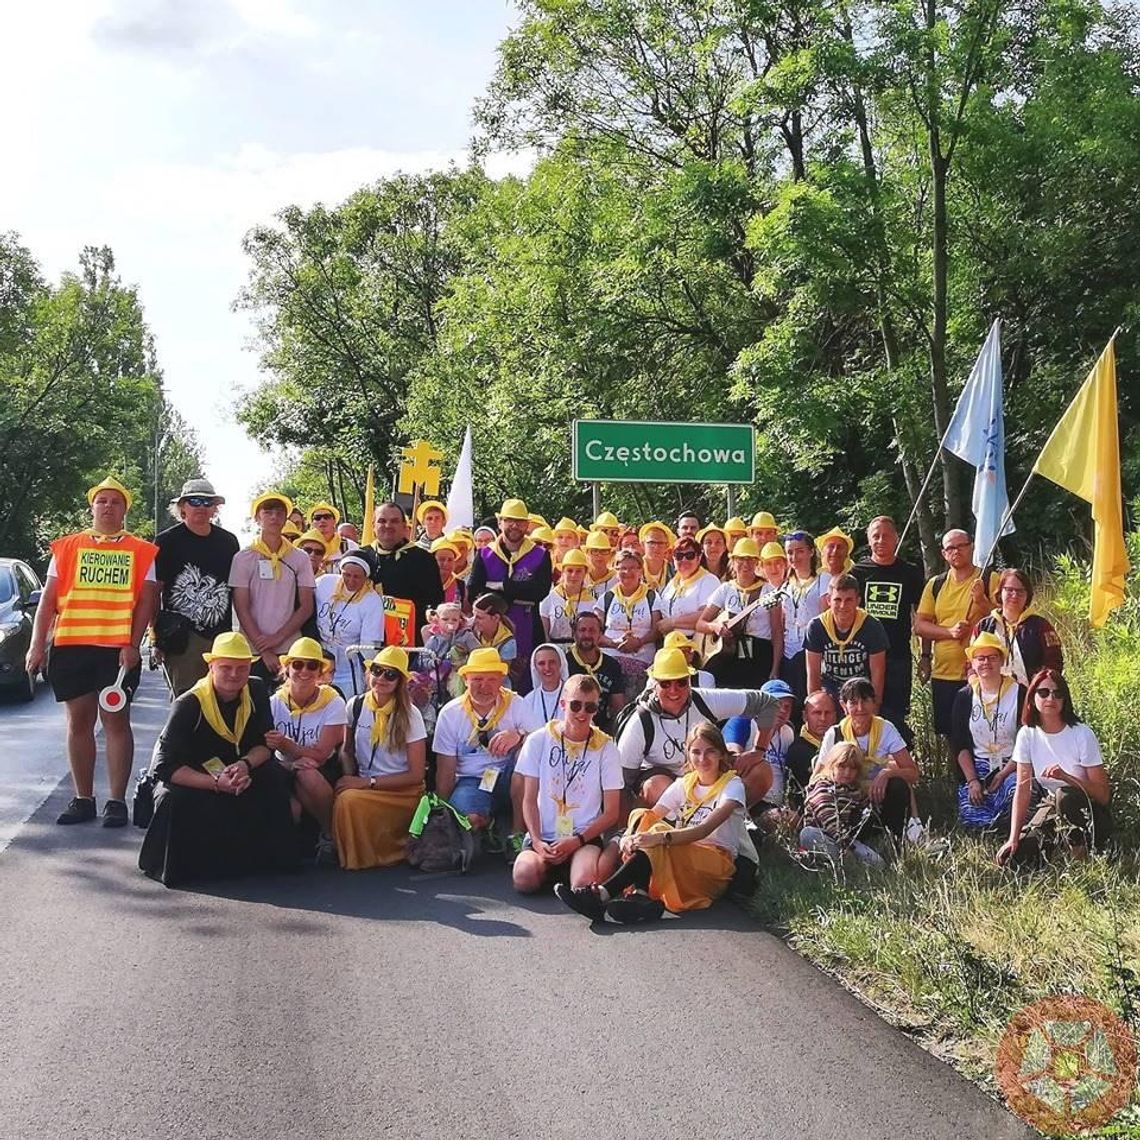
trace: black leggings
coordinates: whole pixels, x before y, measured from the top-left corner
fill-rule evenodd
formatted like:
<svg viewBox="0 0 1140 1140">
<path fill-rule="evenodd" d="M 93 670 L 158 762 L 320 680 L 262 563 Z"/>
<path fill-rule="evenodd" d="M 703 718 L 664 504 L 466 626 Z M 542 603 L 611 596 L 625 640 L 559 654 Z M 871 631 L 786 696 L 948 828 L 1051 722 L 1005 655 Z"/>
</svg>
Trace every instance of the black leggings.
<svg viewBox="0 0 1140 1140">
<path fill-rule="evenodd" d="M 650 882 L 652 871 L 652 863 L 644 851 L 636 851 L 622 866 L 601 885 L 611 897 L 617 897 L 626 889 L 630 887 L 646 890 Z"/>
</svg>

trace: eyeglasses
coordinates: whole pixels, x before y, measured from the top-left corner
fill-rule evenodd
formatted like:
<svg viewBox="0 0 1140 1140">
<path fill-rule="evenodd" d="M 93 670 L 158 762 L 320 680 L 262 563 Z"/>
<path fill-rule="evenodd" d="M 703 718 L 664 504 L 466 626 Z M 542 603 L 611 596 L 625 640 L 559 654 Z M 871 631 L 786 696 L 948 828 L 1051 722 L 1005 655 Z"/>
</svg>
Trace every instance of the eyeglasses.
<svg viewBox="0 0 1140 1140">
<path fill-rule="evenodd" d="M 584 701 L 577 699 L 572 699 L 568 701 L 569 711 L 573 713 L 579 713 L 584 710 L 590 714 L 594 714 L 598 711 L 599 705 L 597 701 Z"/>
<path fill-rule="evenodd" d="M 1028 592 L 1022 587 L 1008 586 L 1004 586 L 1000 588 L 1003 593 L 1017 595 L 1023 595 Z"/>
<path fill-rule="evenodd" d="M 373 664 L 369 670 L 371 676 L 384 679 L 390 681 L 396 681 L 403 675 L 398 669 Z"/>
<path fill-rule="evenodd" d="M 206 496 L 191 496 L 184 499 L 183 501 L 187 506 L 199 508 L 213 506 L 215 501 L 213 498 Z"/>
<path fill-rule="evenodd" d="M 680 678 L 678 679 L 673 679 L 657 680 L 657 685 L 664 689 L 670 689 L 675 687 L 682 688 L 687 688 L 690 684 L 690 678 Z"/>
<path fill-rule="evenodd" d="M 1065 696 L 1065 691 L 1058 688 L 1039 687 L 1035 691 L 1035 697 L 1045 699 L 1055 698 L 1059 700 L 1063 700 Z"/>
<path fill-rule="evenodd" d="M 294 670 L 301 671 L 311 671 L 315 672 L 323 669 L 323 662 L 310 659 L 294 659 L 290 661 L 290 665 Z"/>
<path fill-rule="evenodd" d="M 688 551 L 678 551 L 674 553 L 674 559 L 677 561 L 685 561 L 697 559 L 699 556 L 696 551 L 686 550 Z"/>
<path fill-rule="evenodd" d="M 951 553 L 957 550 L 971 548 L 974 543 L 966 541 L 968 542 L 962 542 L 952 545 L 945 546 L 942 548 L 944 553 Z"/>
<path fill-rule="evenodd" d="M 311 517 L 312 521 L 325 521 L 332 520 L 336 517 L 333 514 L 325 512 L 313 514 Z"/>
</svg>

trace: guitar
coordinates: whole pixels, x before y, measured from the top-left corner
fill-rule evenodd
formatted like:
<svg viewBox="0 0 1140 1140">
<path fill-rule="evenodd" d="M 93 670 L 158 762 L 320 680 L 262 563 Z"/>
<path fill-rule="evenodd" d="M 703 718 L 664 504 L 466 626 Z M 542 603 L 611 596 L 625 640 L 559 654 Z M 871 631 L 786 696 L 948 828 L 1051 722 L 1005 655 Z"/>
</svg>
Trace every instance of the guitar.
<svg viewBox="0 0 1140 1140">
<path fill-rule="evenodd" d="M 756 599 L 735 615 L 727 622 L 725 634 L 721 636 L 703 634 L 698 642 L 698 651 L 703 661 L 703 668 L 715 673 L 715 667 L 732 658 L 735 652 L 736 640 L 731 631 L 746 621 L 757 608 L 772 609 L 780 603 L 785 594 L 783 587 L 772 593 Z"/>
</svg>

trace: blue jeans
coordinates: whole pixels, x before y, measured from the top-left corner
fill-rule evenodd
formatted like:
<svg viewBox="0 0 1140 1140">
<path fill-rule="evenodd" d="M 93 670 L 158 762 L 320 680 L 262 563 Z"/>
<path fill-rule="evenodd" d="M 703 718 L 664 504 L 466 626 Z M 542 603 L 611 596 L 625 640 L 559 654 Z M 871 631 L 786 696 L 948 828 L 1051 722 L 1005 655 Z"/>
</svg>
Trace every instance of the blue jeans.
<svg viewBox="0 0 1140 1140">
<path fill-rule="evenodd" d="M 481 777 L 469 776 L 459 776 L 448 800 L 457 810 L 466 815 L 477 814 L 488 819 L 495 817 L 510 816 L 511 812 L 510 786 L 514 768 L 513 760 L 502 768 L 492 792 L 485 792 L 480 789 Z"/>
</svg>

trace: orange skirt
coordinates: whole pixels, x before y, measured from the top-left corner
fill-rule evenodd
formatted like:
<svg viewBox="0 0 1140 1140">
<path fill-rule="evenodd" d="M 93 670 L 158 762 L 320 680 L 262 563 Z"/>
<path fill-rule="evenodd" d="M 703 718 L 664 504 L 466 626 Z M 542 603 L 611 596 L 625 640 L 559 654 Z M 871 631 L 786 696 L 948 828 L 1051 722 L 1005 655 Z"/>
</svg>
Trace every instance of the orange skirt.
<svg viewBox="0 0 1140 1140">
<path fill-rule="evenodd" d="M 668 910 L 675 913 L 706 908 L 725 893 L 735 873 L 734 859 L 722 848 L 708 843 L 697 842 L 674 846 L 659 845 L 643 850 L 653 866 L 648 892 L 650 896 L 662 902 Z M 670 826 L 658 820 L 650 809 L 636 809 L 629 817 L 627 833 L 671 830 Z"/>
<path fill-rule="evenodd" d="M 394 865 L 404 861 L 409 826 L 424 792 L 422 787 L 400 791 L 362 788 L 347 789 L 337 794 L 333 805 L 333 831 L 341 867 L 352 870 Z"/>
</svg>

